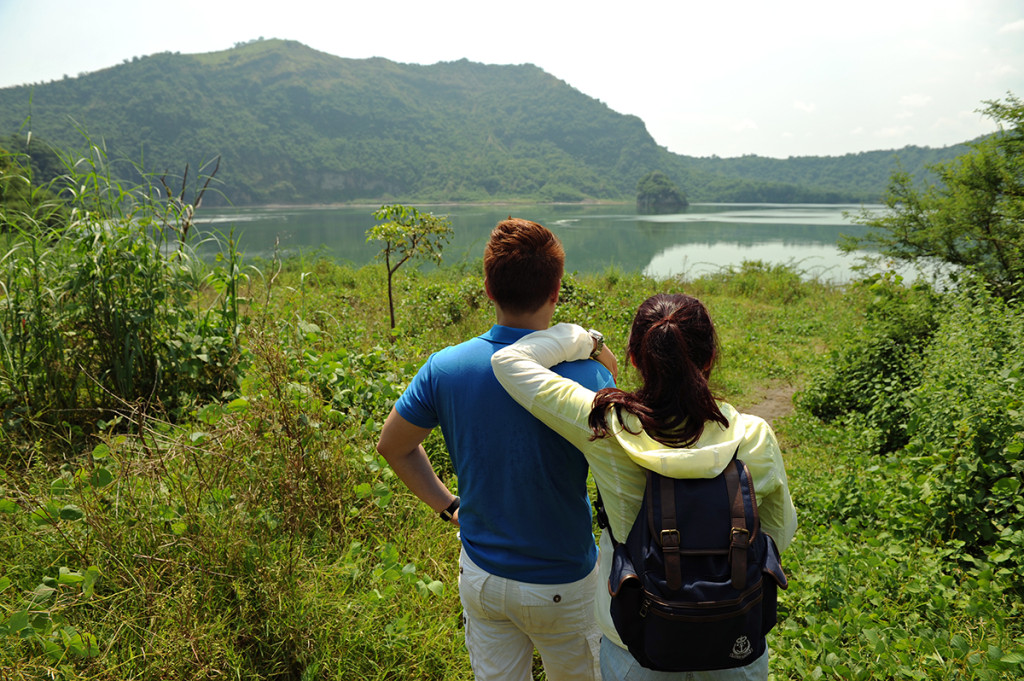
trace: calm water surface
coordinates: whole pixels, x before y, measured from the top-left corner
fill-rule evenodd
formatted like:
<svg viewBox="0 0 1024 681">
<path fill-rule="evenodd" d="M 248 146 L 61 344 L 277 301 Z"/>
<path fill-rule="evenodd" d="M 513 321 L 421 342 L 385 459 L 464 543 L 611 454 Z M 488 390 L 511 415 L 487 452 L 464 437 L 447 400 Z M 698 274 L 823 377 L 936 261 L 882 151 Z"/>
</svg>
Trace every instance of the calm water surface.
<svg viewBox="0 0 1024 681">
<path fill-rule="evenodd" d="M 445 263 L 479 259 L 491 228 L 500 220 L 512 215 L 538 221 L 558 235 L 567 249 L 566 271 L 602 272 L 611 267 L 662 278 L 681 274 L 693 276 L 752 260 L 794 265 L 808 275 L 835 281 L 848 281 L 857 258 L 841 254 L 835 246 L 840 234 L 863 234 L 865 228 L 851 223 L 845 213 L 859 213 L 861 205 L 749 204 L 697 204 L 676 215 L 637 216 L 630 205 L 516 205 L 510 206 L 416 206 L 421 210 L 449 216 L 455 233 L 444 249 Z M 226 233 L 233 229 L 245 256 L 271 257 L 276 247 L 282 255 L 322 253 L 332 258 L 358 266 L 370 262 L 379 251 L 378 244 L 366 244 L 365 231 L 375 223 L 371 215 L 375 207 L 346 207 L 338 208 L 260 208 L 203 210 L 198 221 L 202 230 Z"/>
</svg>

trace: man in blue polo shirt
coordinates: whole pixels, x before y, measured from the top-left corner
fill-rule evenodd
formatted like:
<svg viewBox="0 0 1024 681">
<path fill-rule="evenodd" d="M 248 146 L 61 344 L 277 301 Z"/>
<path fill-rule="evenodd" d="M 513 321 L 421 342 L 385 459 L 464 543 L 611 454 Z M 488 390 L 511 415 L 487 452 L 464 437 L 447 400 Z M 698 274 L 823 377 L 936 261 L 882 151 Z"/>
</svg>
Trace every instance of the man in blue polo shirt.
<svg viewBox="0 0 1024 681">
<path fill-rule="evenodd" d="M 384 423 L 377 449 L 414 494 L 440 514 L 441 519 L 460 527 L 461 547 L 459 588 L 466 624 L 466 643 L 475 677 L 478 681 L 531 679 L 533 648 L 538 649 L 549 681 L 599 679 L 599 631 L 594 620 L 593 601 L 597 586 L 596 555 L 586 483 L 588 467 L 581 453 L 515 403 L 497 383 L 490 366 L 491 354 L 530 332 L 548 327 L 554 312 L 564 266 L 564 251 L 558 239 L 542 225 L 511 217 L 497 224 L 484 250 L 485 290 L 495 306 L 497 323 L 485 334 L 430 355 Z M 434 426 L 440 426 L 457 477 L 460 496 L 453 495 L 434 472 L 421 443 Z M 559 365 L 554 370 L 595 390 L 614 385 L 613 376 L 597 361 L 587 360 Z M 599 342 L 604 361 L 615 367 L 613 355 Z"/>
</svg>

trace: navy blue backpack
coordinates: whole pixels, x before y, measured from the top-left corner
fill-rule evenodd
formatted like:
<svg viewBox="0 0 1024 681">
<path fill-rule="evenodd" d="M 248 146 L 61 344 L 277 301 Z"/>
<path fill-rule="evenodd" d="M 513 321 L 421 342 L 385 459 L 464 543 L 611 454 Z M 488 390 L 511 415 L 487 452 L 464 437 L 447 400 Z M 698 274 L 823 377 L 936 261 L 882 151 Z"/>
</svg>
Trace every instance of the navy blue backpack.
<svg viewBox="0 0 1024 681">
<path fill-rule="evenodd" d="M 775 626 L 777 615 L 777 589 L 789 586 L 773 539 L 761 530 L 754 489 L 747 466 L 735 457 L 721 474 L 711 479 L 672 479 L 648 470 L 645 494 L 641 508 L 624 544 L 612 537 L 614 552 L 608 587 L 611 595 L 611 617 L 622 640 L 636 660 L 646 668 L 663 671 L 695 671 L 734 668 L 752 663 L 766 650 L 766 634 Z M 603 529 L 609 526 L 598 490 L 598 523 Z"/>
</svg>

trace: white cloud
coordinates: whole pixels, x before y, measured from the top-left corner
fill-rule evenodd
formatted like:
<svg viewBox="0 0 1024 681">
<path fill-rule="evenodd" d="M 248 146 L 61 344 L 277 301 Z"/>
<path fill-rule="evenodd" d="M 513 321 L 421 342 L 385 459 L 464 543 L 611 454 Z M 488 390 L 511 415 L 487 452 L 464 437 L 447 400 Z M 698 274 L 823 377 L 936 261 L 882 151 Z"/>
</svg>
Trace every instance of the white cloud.
<svg viewBox="0 0 1024 681">
<path fill-rule="evenodd" d="M 816 103 L 810 102 L 806 102 L 799 100 L 795 101 L 793 105 L 796 110 L 802 111 L 806 113 L 812 113 L 816 111 L 817 107 Z"/>
<path fill-rule="evenodd" d="M 932 97 L 927 95 L 919 94 L 911 94 L 909 95 L 905 95 L 900 98 L 899 105 L 906 108 L 921 108 L 926 106 L 932 102 Z"/>
<path fill-rule="evenodd" d="M 1017 21 L 1004 25 L 998 29 L 998 33 L 1002 34 L 1005 33 L 1013 33 L 1024 32 L 1024 19 L 1022 19 Z"/>
<path fill-rule="evenodd" d="M 898 139 L 907 138 L 914 129 L 912 126 L 907 125 L 905 126 L 890 126 L 880 129 L 876 134 L 877 137 L 885 139 Z"/>
</svg>

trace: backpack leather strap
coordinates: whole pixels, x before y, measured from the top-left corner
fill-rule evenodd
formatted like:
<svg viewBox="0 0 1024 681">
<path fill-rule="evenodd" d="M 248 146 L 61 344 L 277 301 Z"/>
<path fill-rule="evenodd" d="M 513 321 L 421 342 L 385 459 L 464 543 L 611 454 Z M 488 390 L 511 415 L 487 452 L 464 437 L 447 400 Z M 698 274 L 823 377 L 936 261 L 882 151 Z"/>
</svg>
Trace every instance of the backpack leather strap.
<svg viewBox="0 0 1024 681">
<path fill-rule="evenodd" d="M 742 491 L 739 478 L 739 463 L 734 459 L 727 467 L 725 473 L 726 486 L 731 503 L 731 521 L 729 559 L 731 567 L 731 578 L 734 589 L 743 590 L 746 586 L 747 560 L 750 539 L 750 533 L 746 525 L 745 511 Z"/>
<path fill-rule="evenodd" d="M 680 590 L 682 583 L 680 549 L 681 542 L 676 517 L 675 485 L 673 479 L 658 475 L 659 487 L 661 525 L 659 529 L 658 543 L 661 546 L 665 569 L 666 585 L 670 590 Z"/>
</svg>

